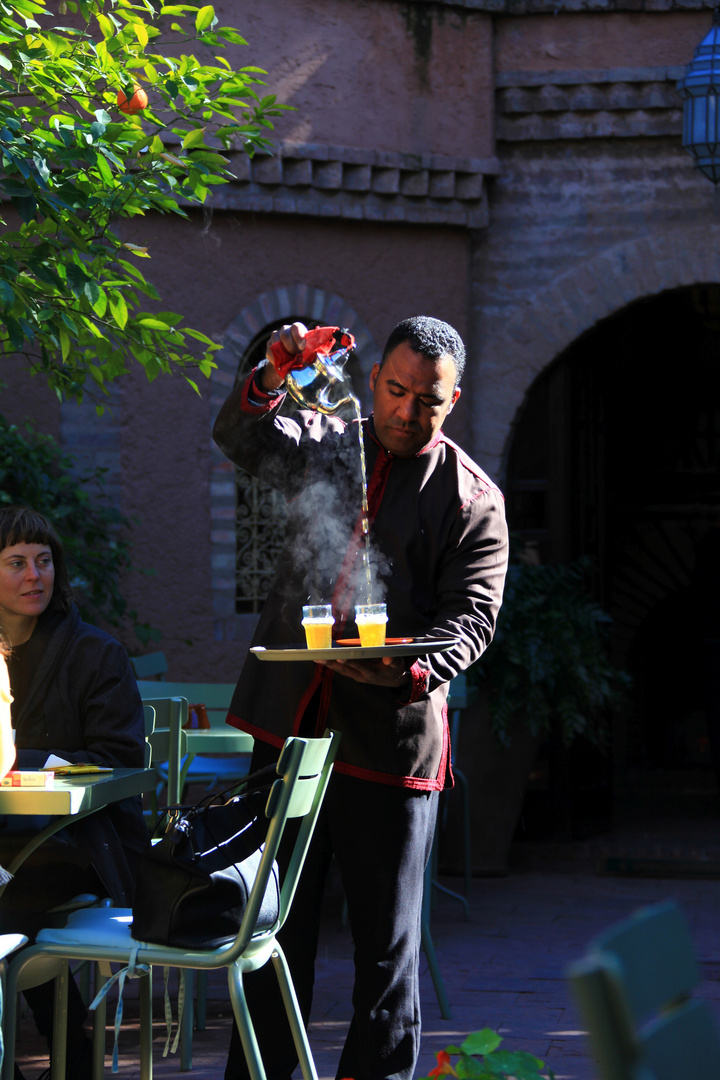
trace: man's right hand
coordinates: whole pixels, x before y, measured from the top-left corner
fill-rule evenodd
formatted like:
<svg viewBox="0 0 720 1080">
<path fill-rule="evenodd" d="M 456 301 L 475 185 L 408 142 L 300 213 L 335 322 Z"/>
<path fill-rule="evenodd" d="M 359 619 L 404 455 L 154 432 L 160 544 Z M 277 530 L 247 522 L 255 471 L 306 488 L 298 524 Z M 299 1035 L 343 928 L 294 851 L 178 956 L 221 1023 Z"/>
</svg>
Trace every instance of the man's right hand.
<svg viewBox="0 0 720 1080">
<path fill-rule="evenodd" d="M 266 349 L 266 358 L 269 362 L 262 367 L 260 373 L 261 389 L 267 392 L 278 388 L 284 383 L 284 377 L 279 374 L 275 367 L 275 361 L 271 347 L 279 341 L 289 353 L 295 355 L 303 351 L 306 343 L 307 327 L 299 321 L 289 325 L 285 325 L 272 333 L 268 341 Z"/>
</svg>

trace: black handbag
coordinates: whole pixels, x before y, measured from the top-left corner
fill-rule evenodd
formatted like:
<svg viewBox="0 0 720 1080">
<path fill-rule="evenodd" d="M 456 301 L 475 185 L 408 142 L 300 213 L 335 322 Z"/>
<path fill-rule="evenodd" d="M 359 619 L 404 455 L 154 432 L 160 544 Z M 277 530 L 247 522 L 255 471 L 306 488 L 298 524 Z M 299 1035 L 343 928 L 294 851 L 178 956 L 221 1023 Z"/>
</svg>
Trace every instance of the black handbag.
<svg viewBox="0 0 720 1080">
<path fill-rule="evenodd" d="M 268 823 L 264 816 L 267 793 L 276 775 L 275 766 L 270 766 L 246 777 L 247 792 L 226 800 L 226 793 L 209 796 L 193 807 L 170 807 L 167 828 L 161 839 L 148 847 L 140 858 L 133 908 L 132 935 L 135 940 L 190 949 L 214 948 L 234 940 L 240 927 L 261 858 Z M 256 930 L 270 929 L 279 916 L 279 871 L 274 863 L 259 912 Z"/>
</svg>

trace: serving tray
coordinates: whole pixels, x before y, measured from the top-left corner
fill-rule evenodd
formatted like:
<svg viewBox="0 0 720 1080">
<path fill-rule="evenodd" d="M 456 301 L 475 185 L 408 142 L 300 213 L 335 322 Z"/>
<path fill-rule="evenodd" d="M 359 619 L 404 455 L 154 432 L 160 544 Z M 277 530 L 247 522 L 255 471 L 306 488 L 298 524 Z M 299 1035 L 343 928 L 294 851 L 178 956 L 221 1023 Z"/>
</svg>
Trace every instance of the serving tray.
<svg viewBox="0 0 720 1080">
<path fill-rule="evenodd" d="M 324 660 L 363 660 L 390 657 L 419 656 L 446 651 L 460 642 L 460 638 L 445 638 L 443 639 L 415 639 L 412 643 L 388 644 L 381 646 L 364 647 L 357 645 L 344 646 L 337 643 L 329 649 L 311 649 L 300 647 L 265 648 L 261 646 L 254 646 L 250 650 L 259 660 L 288 662 Z"/>
</svg>

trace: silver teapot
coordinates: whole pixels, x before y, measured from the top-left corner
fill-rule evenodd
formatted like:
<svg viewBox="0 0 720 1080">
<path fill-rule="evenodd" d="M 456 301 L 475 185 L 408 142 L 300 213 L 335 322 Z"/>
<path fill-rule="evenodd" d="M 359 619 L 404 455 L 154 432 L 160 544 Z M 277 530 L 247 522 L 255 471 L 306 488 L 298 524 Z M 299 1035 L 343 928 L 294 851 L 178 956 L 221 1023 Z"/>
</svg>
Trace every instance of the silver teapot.
<svg viewBox="0 0 720 1080">
<path fill-rule="evenodd" d="M 344 405 L 353 401 L 351 379 L 343 368 L 355 344 L 354 337 L 346 330 L 338 328 L 335 332 L 332 350 L 326 354 L 315 353 L 314 358 L 303 367 L 295 368 L 288 372 L 285 382 L 288 392 L 302 407 L 328 415 L 334 414 Z"/>
</svg>

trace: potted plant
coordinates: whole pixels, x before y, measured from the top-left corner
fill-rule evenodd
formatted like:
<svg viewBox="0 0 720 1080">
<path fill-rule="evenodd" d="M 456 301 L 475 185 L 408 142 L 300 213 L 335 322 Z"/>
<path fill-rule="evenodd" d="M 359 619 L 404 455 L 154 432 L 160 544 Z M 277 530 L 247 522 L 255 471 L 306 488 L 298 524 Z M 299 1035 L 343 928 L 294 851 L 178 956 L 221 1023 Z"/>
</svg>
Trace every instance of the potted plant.
<svg viewBox="0 0 720 1080">
<path fill-rule="evenodd" d="M 565 746 L 582 736 L 598 747 L 607 745 L 607 710 L 619 702 L 628 683 L 628 677 L 612 665 L 608 655 L 610 618 L 593 598 L 588 583 L 591 569 L 590 560 L 584 557 L 569 564 L 541 564 L 523 560 L 510 565 L 495 638 L 482 661 L 471 670 L 474 681 L 487 687 L 492 730 L 501 744 L 509 745 L 513 722 L 519 717 L 534 736 L 558 735 Z"/>
<path fill-rule="evenodd" d="M 571 747 L 607 748 L 610 709 L 620 702 L 629 678 L 613 666 L 607 653 L 610 618 L 594 599 L 589 583 L 591 564 L 585 557 L 568 564 L 540 564 L 524 556 L 510 564 L 495 637 L 487 652 L 468 672 L 468 684 L 477 687 L 476 724 L 464 724 L 459 765 L 472 785 L 473 873 L 507 873 L 507 857 L 523 805 L 527 780 L 542 742 L 550 746 L 550 760 L 555 776 L 571 769 Z M 452 841 L 443 858 L 443 869 L 456 869 Z M 561 796 L 559 816 L 567 818 L 568 810 Z M 556 834 L 567 833 L 567 821 L 555 828 Z M 555 785 L 563 795 L 562 775 Z"/>
<path fill-rule="evenodd" d="M 438 1064 L 429 1073 L 425 1080 L 438 1080 L 443 1076 L 452 1076 L 462 1080 L 534 1080 L 554 1080 L 554 1072 L 544 1072 L 544 1062 L 525 1051 L 508 1051 L 498 1049 L 503 1041 L 501 1036 L 491 1029 L 487 1028 L 471 1033 L 460 1046 L 451 1045 L 436 1054 Z M 457 1056 L 456 1063 L 452 1063 L 452 1056 Z"/>
</svg>

